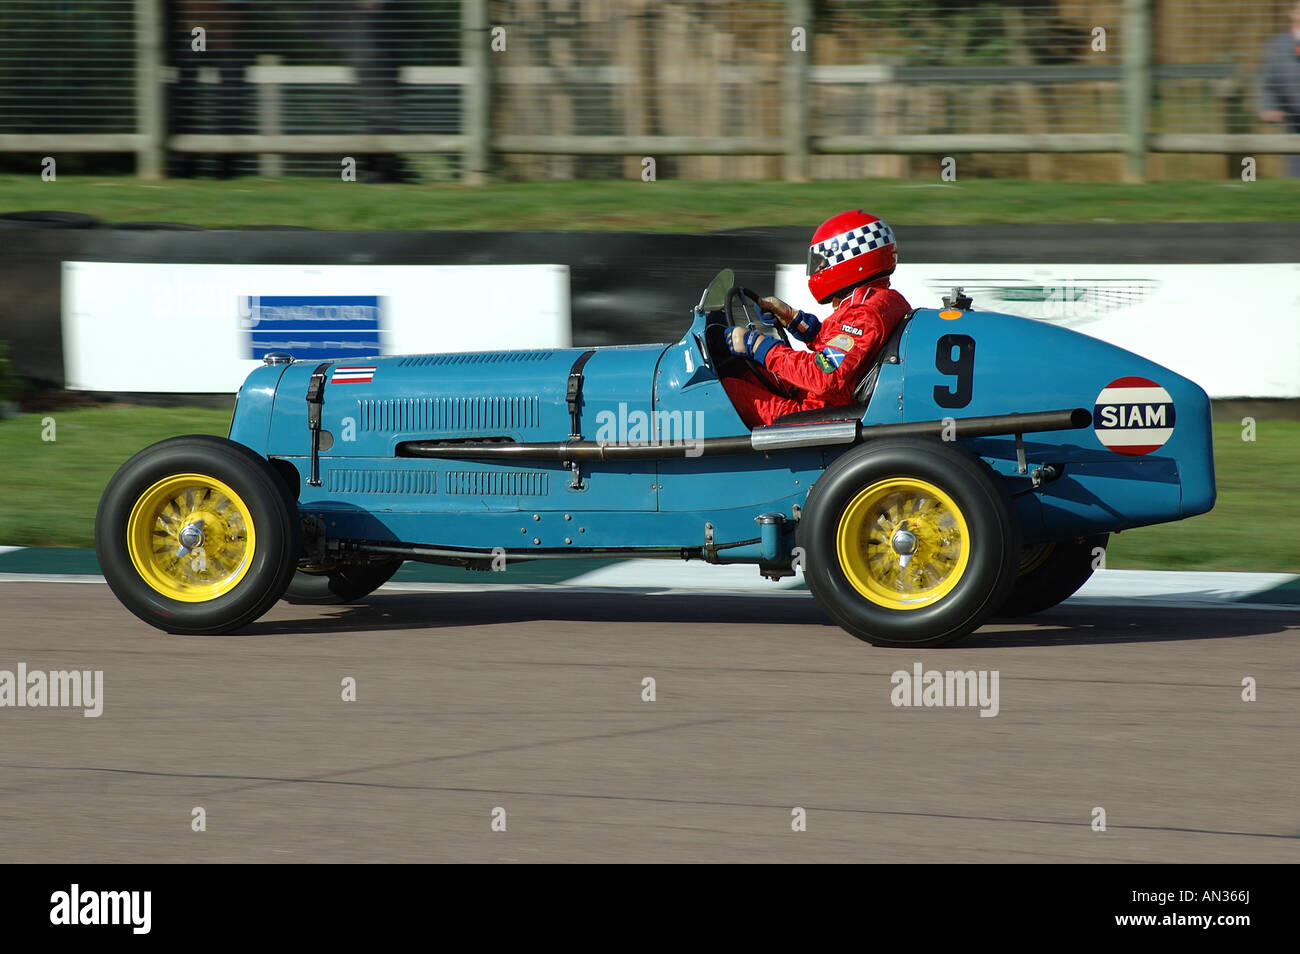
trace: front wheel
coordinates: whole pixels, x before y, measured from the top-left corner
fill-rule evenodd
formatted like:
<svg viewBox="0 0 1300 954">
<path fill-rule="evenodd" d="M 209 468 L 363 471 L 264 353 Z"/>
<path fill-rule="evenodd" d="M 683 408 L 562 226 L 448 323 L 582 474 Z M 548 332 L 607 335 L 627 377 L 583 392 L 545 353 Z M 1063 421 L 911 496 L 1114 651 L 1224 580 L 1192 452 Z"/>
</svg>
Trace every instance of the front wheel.
<svg viewBox="0 0 1300 954">
<path fill-rule="evenodd" d="M 295 569 L 301 544 L 301 529 L 275 471 L 265 459 L 241 444 L 207 435 L 173 438 L 148 447 L 123 464 L 110 481 L 100 501 L 95 524 L 96 554 L 107 583 L 123 605 L 143 621 L 168 632 L 182 634 L 213 634 L 234 631 L 257 619 L 279 599 Z"/>
<path fill-rule="evenodd" d="M 363 565 L 343 565 L 320 571 L 297 570 L 290 582 L 282 598 L 291 604 L 320 605 L 350 603 L 361 599 L 387 582 L 403 564 L 402 560 Z"/>
<path fill-rule="evenodd" d="M 1070 540 L 1046 542 L 1025 547 L 1022 552 L 1018 575 L 1013 589 L 996 615 L 1009 618 L 1032 615 L 1057 605 L 1071 596 L 1086 583 L 1103 558 L 1109 535 L 1104 533 Z"/>
<path fill-rule="evenodd" d="M 1011 503 L 999 479 L 982 460 L 957 445 L 924 438 L 896 438 L 870 442 L 843 455 L 818 479 L 809 495 L 797 535 L 805 553 L 805 583 L 827 614 L 850 633 L 874 645 L 901 647 L 936 646 L 951 643 L 977 628 L 1004 599 L 1014 579 L 1020 547 L 1018 529 Z"/>
</svg>

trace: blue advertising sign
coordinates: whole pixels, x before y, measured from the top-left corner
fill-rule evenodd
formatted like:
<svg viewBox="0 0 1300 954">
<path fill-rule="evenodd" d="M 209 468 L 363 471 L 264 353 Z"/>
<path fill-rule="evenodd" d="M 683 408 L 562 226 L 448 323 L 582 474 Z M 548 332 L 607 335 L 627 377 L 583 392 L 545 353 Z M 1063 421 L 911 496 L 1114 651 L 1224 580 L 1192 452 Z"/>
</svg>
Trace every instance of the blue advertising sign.
<svg viewBox="0 0 1300 954">
<path fill-rule="evenodd" d="M 383 297 L 376 296 L 308 295 L 304 296 L 242 296 L 239 302 L 241 327 L 248 333 L 245 342 L 248 357 L 261 360 L 268 352 L 285 351 L 300 360 L 373 356 L 381 353 L 380 335 L 383 323 Z"/>
</svg>

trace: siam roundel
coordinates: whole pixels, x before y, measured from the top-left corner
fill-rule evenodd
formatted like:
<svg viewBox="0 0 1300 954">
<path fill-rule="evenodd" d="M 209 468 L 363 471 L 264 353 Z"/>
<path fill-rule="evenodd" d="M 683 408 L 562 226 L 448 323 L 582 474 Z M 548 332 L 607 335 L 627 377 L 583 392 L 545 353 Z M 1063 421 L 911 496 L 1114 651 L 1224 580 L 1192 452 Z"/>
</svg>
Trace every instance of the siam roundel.
<svg viewBox="0 0 1300 954">
<path fill-rule="evenodd" d="M 1149 379 L 1131 376 L 1114 380 L 1099 393 L 1093 411 L 1093 428 L 1101 443 L 1114 452 L 1129 455 L 1144 455 L 1159 449 L 1168 441 L 1175 427 L 1175 408 L 1171 395 L 1162 387 Z"/>
</svg>

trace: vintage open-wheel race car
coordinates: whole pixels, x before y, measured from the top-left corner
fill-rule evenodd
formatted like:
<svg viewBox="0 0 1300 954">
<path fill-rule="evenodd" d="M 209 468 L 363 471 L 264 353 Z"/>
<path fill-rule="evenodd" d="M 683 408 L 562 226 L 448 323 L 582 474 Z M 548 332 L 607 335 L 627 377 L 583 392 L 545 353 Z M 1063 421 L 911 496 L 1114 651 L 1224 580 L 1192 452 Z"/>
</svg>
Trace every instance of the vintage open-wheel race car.
<svg viewBox="0 0 1300 954">
<path fill-rule="evenodd" d="M 848 406 L 798 413 L 750 431 L 720 383 L 741 362 L 721 340 L 728 325 L 742 324 L 775 334 L 756 318 L 752 295 L 725 269 L 705 291 L 681 340 L 671 344 L 296 361 L 288 354 L 269 354 L 239 391 L 229 437 L 181 436 L 144 449 L 122 465 L 103 494 L 94 528 L 99 562 L 113 593 L 142 620 L 174 634 L 224 633 L 247 626 L 281 598 L 308 603 L 354 601 L 382 586 L 407 559 L 489 570 L 540 559 L 653 557 L 752 565 L 772 579 L 800 571 L 821 609 L 848 632 L 879 646 L 936 646 L 960 639 L 991 616 L 1035 613 L 1065 600 L 1089 578 L 1112 532 L 1206 513 L 1215 501 L 1209 399 L 1198 385 L 1134 353 L 1048 323 L 975 310 L 959 292 L 941 309 L 916 308 L 888 339 Z"/>
</svg>

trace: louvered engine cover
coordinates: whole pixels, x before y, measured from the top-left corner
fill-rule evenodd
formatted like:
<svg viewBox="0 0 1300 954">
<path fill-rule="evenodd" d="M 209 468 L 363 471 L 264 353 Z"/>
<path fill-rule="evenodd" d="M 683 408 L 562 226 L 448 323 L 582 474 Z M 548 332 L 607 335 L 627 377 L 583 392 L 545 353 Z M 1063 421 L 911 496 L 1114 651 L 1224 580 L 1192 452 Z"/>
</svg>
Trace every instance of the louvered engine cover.
<svg viewBox="0 0 1300 954">
<path fill-rule="evenodd" d="M 572 428 L 565 397 L 569 373 L 582 348 L 384 357 L 335 363 L 329 368 L 322 411 L 323 429 L 328 432 L 322 458 L 392 458 L 401 442 L 419 440 L 530 442 L 565 440 Z M 594 437 L 597 415 L 650 409 L 655 366 L 664 345 L 600 348 L 585 366 L 582 410 L 587 436 Z M 270 454 L 296 458 L 307 452 L 306 387 L 316 363 L 299 362 L 287 368 L 275 394 L 275 419 L 269 436 Z M 357 472 L 332 476 L 339 493 L 435 493 L 434 487 L 418 487 L 414 477 L 373 475 Z M 449 474 L 437 484 L 436 493 L 511 494 L 529 496 L 545 489 L 525 482 L 497 490 L 469 475 L 458 485 Z"/>
</svg>

